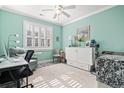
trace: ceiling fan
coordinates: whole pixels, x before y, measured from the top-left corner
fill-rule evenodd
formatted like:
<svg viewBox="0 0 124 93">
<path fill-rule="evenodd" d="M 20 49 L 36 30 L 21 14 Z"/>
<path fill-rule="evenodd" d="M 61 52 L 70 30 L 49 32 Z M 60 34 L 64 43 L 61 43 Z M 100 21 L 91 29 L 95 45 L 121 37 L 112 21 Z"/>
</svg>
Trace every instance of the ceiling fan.
<svg viewBox="0 0 124 93">
<path fill-rule="evenodd" d="M 64 11 L 65 10 L 74 9 L 75 7 L 75 5 L 65 6 L 65 7 L 62 5 L 55 5 L 53 9 L 42 9 L 42 11 L 54 11 L 55 13 L 53 17 L 54 19 L 58 16 L 62 14 L 69 18 L 71 15 Z"/>
</svg>

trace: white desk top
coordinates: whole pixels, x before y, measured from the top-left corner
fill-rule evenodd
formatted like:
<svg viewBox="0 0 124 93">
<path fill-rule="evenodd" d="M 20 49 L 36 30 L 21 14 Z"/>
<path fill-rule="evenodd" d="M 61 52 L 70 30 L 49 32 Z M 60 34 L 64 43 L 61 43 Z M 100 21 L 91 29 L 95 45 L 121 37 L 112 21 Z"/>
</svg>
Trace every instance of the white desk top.
<svg viewBox="0 0 124 93">
<path fill-rule="evenodd" d="M 29 63 L 23 59 L 25 58 L 19 57 L 18 59 L 20 60 L 13 62 L 15 61 L 6 60 L 0 63 L 0 70 L 14 67 L 26 65 Z"/>
</svg>

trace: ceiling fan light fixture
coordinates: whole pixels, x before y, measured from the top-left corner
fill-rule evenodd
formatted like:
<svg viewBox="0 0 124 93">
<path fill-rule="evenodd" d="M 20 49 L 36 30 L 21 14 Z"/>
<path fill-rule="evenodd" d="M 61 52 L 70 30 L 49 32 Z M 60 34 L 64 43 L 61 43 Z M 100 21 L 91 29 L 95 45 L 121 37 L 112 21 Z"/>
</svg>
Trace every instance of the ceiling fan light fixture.
<svg viewBox="0 0 124 93">
<path fill-rule="evenodd" d="M 53 9 L 44 9 L 41 11 L 54 11 L 55 13 L 53 17 L 54 19 L 62 15 L 63 15 L 69 18 L 71 15 L 67 12 L 63 10 L 74 9 L 76 7 L 73 5 L 67 6 L 59 5 L 55 5 Z M 42 14 L 39 16 L 44 16 Z"/>
<path fill-rule="evenodd" d="M 43 16 L 43 14 L 40 14 L 40 16 Z"/>
<path fill-rule="evenodd" d="M 55 8 L 55 13 L 58 15 L 62 14 L 63 8 L 61 5 L 56 5 Z"/>
<path fill-rule="evenodd" d="M 57 10 L 55 11 L 57 15 L 59 15 L 63 12 L 61 10 Z"/>
</svg>

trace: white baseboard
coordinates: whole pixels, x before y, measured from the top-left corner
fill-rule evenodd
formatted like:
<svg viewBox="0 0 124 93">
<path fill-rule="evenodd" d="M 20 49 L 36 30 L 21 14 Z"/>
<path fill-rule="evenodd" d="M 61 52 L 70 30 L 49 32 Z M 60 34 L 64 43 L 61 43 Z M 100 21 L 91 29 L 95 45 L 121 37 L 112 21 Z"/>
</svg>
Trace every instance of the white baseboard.
<svg viewBox="0 0 124 93">
<path fill-rule="evenodd" d="M 51 59 L 46 60 L 38 61 L 38 64 L 42 63 L 53 62 L 53 60 Z"/>
</svg>

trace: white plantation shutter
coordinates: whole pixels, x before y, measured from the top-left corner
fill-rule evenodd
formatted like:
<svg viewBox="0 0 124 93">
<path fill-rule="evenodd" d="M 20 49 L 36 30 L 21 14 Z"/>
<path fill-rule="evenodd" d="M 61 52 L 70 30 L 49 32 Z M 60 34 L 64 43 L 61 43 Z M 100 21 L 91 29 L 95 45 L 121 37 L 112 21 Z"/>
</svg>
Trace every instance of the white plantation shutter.
<svg viewBox="0 0 124 93">
<path fill-rule="evenodd" d="M 45 34 L 46 36 L 45 30 L 46 32 L 45 27 L 41 27 L 40 30 L 40 45 L 41 47 L 45 47 L 45 36 L 46 38 Z"/>
<path fill-rule="evenodd" d="M 51 37 L 52 39 L 51 35 L 52 37 L 52 28 L 48 27 L 47 26 L 46 33 L 46 45 L 47 47 L 51 47 L 52 43 Z"/>
<path fill-rule="evenodd" d="M 34 39 L 34 47 L 40 47 L 39 40 L 39 32 L 40 28 L 37 26 L 35 26 L 34 29 L 34 35 L 33 33 L 34 37 L 33 35 Z"/>
<path fill-rule="evenodd" d="M 39 50 L 44 49 L 52 49 L 53 44 L 52 40 L 53 42 L 53 34 L 52 27 L 43 25 L 41 24 L 36 23 L 32 22 L 24 21 L 24 26 L 23 24 L 24 28 L 23 26 L 24 31 L 23 38 L 23 42 L 24 48 L 29 49 L 39 49 L 37 50 L 41 49 Z"/>
</svg>

